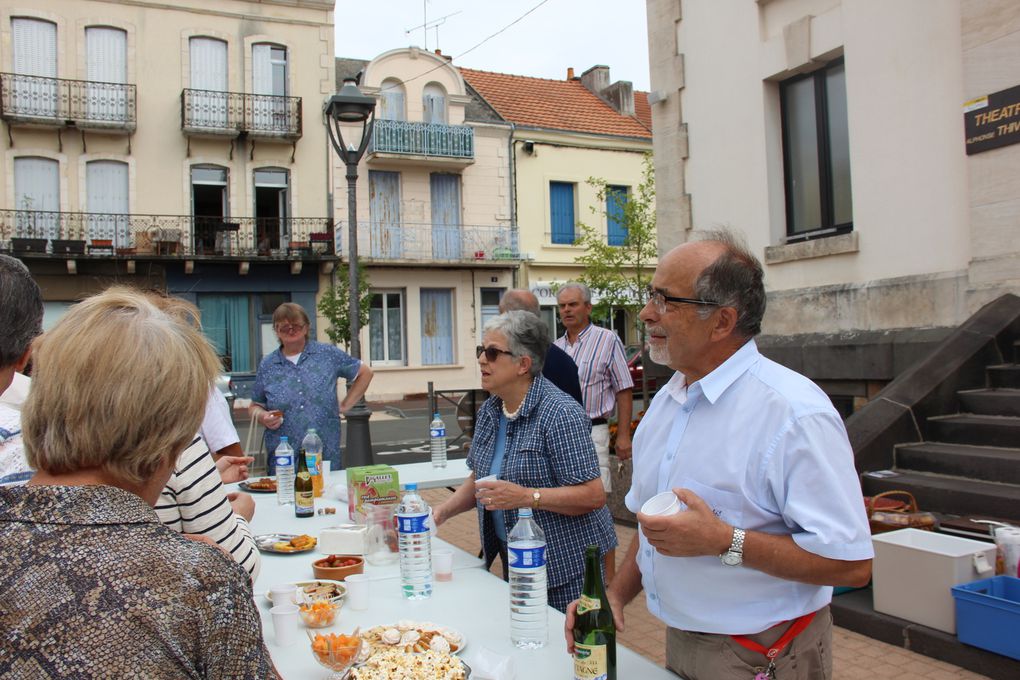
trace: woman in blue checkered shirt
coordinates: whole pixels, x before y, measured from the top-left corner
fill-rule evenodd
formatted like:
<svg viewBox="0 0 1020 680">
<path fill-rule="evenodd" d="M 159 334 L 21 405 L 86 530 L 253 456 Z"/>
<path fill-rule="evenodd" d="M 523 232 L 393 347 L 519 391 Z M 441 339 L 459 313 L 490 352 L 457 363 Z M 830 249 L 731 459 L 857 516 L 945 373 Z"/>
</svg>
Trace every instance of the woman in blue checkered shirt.
<svg viewBox="0 0 1020 680">
<path fill-rule="evenodd" d="M 533 507 L 534 518 L 547 535 L 548 603 L 561 611 L 580 594 L 583 579 L 585 546 L 597 544 L 603 554 L 618 544 L 601 481 L 598 463 L 590 434 L 591 422 L 578 403 L 540 375 L 549 342 L 548 326 L 531 312 L 511 311 L 489 320 L 484 327 L 483 345 L 477 346 L 482 388 L 494 395 L 479 410 L 467 463 L 473 472 L 461 487 L 434 512 L 437 525 L 455 515 L 476 507 L 487 566 L 500 555 L 505 579 L 507 572 L 507 535 L 516 522 L 519 508 Z"/>
</svg>

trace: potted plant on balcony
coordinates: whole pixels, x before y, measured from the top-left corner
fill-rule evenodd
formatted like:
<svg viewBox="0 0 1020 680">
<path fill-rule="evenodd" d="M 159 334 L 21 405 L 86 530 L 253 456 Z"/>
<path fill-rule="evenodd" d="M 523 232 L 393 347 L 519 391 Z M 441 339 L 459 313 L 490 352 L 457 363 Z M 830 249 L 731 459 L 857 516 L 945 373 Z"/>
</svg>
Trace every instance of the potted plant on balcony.
<svg viewBox="0 0 1020 680">
<path fill-rule="evenodd" d="M 310 232 L 309 237 L 312 252 L 315 254 L 331 254 L 333 237 L 331 233 L 327 232 Z"/>
<path fill-rule="evenodd" d="M 85 250 L 85 241 L 83 237 L 83 230 L 79 220 L 68 221 L 68 226 L 65 235 L 69 238 L 63 239 L 54 239 L 52 242 L 52 252 L 55 254 L 84 254 Z"/>
<path fill-rule="evenodd" d="M 13 252 L 22 252 L 45 253 L 48 239 L 41 237 L 42 231 L 38 221 L 39 216 L 37 211 L 32 210 L 34 200 L 30 197 L 25 195 L 22 199 L 22 208 L 15 217 L 16 224 L 14 233 L 22 235 L 11 239 L 12 248 Z"/>
</svg>

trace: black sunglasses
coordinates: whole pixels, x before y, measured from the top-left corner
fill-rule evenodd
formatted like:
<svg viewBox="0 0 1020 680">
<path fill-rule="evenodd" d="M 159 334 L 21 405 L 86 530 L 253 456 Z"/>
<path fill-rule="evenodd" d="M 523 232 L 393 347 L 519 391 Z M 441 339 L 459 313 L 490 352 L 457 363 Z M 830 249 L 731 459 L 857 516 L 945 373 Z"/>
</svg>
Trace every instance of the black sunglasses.
<svg viewBox="0 0 1020 680">
<path fill-rule="evenodd" d="M 656 306 L 660 313 L 664 313 L 666 302 L 681 304 L 706 305 L 709 306 L 722 306 L 719 302 L 707 300 L 672 296 L 667 295 L 660 290 L 648 286 L 646 289 L 646 300 L 650 301 Z"/>
<path fill-rule="evenodd" d="M 476 358 L 480 358 L 483 353 L 485 354 L 487 361 L 492 362 L 496 361 L 501 354 L 513 356 L 513 353 L 509 351 L 500 349 L 494 346 L 486 347 L 482 345 L 476 345 Z"/>
</svg>

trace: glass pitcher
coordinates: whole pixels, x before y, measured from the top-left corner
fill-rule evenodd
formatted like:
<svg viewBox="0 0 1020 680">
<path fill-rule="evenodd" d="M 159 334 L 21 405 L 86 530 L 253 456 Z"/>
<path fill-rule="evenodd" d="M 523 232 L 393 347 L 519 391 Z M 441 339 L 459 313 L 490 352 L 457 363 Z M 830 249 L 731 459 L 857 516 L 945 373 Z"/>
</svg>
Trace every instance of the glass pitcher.
<svg viewBox="0 0 1020 680">
<path fill-rule="evenodd" d="M 366 558 L 370 565 L 384 565 L 391 564 L 397 561 L 399 553 L 398 540 L 394 515 L 397 507 L 395 504 L 372 504 L 366 503 L 363 507 L 366 519 Z"/>
</svg>

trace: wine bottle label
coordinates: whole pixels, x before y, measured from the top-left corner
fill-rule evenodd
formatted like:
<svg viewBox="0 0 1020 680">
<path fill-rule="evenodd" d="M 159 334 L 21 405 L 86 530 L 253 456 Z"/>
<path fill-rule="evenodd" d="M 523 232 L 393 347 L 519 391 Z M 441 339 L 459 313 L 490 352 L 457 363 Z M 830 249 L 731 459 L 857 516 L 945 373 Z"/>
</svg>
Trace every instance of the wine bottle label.
<svg viewBox="0 0 1020 680">
<path fill-rule="evenodd" d="M 601 610 L 601 600 L 584 595 L 581 595 L 578 602 L 577 609 L 577 615 L 580 615 L 590 611 Z"/>
<path fill-rule="evenodd" d="M 523 548 L 508 547 L 508 566 L 517 569 L 538 568 L 546 565 L 545 556 L 545 547 Z"/>
<path fill-rule="evenodd" d="M 608 675 L 607 645 L 588 645 L 575 643 L 574 662 L 574 680 L 606 680 Z"/>
<path fill-rule="evenodd" d="M 417 515 L 397 515 L 397 528 L 399 533 L 409 534 L 410 533 L 423 533 L 429 530 L 427 524 L 428 514 L 425 513 Z"/>
</svg>

